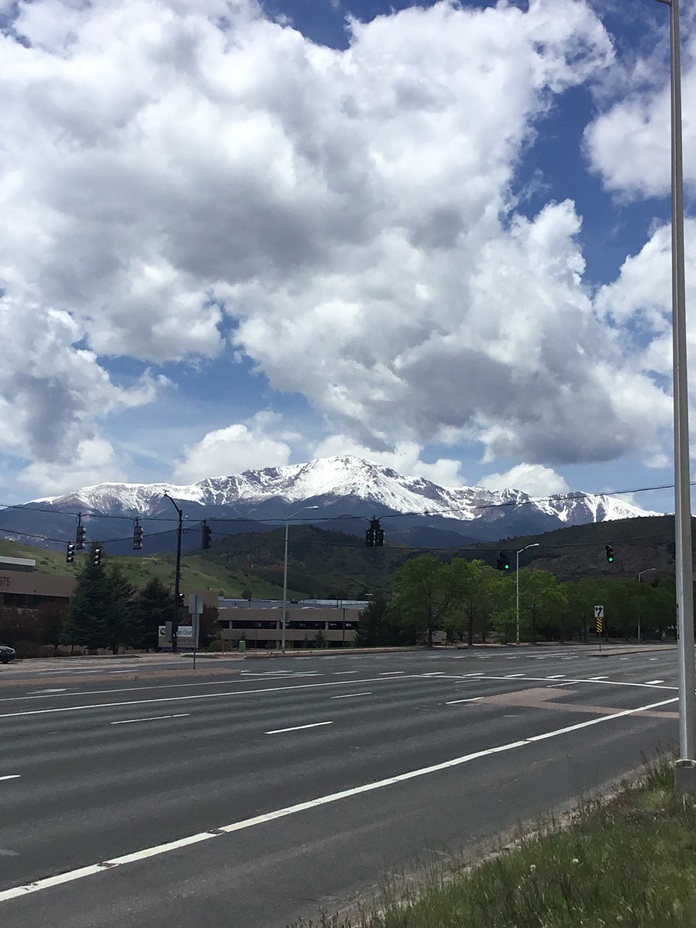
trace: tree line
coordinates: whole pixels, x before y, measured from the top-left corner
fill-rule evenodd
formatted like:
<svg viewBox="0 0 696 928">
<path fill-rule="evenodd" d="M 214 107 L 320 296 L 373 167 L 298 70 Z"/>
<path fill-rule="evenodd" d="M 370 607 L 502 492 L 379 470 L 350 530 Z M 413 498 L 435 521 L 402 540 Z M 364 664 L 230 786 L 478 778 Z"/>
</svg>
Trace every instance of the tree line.
<svg viewBox="0 0 696 928">
<path fill-rule="evenodd" d="M 116 653 L 121 649 L 151 650 L 158 647 L 158 627 L 173 619 L 175 608 L 174 592 L 157 578 L 153 578 L 140 590 L 130 583 L 118 563 L 111 561 L 95 563 L 93 557 L 87 557 L 77 573 L 77 585 L 68 605 L 43 603 L 35 611 L 4 607 L 0 611 L 0 641 L 16 647 L 21 656 L 30 655 L 42 646 L 79 646 L 89 650 L 107 649 Z M 201 639 L 215 637 L 217 610 L 206 607 L 201 624 Z"/>
<path fill-rule="evenodd" d="M 479 560 L 468 561 L 457 557 L 445 562 L 428 553 L 408 560 L 394 573 L 389 594 L 376 595 L 368 608 L 361 613 L 356 642 L 358 646 L 398 645 L 422 643 L 432 645 L 435 633 L 444 633 L 450 642 L 499 641 L 527 641 L 587 640 L 596 634 L 594 606 L 603 605 L 605 634 L 618 639 L 657 639 L 675 635 L 676 613 L 674 580 L 661 578 L 652 583 L 617 578 L 589 579 L 561 582 L 549 571 L 521 569 L 519 574 L 498 571 Z M 174 592 L 154 577 L 140 590 L 128 581 L 117 561 L 94 562 L 91 557 L 84 560 L 77 576 L 77 586 L 68 606 L 45 602 L 35 610 L 0 608 L 0 640 L 17 648 L 21 657 L 43 646 L 80 646 L 87 649 L 156 649 L 158 628 L 174 616 Z M 217 610 L 206 606 L 201 623 L 201 646 L 217 637 Z"/>
<path fill-rule="evenodd" d="M 443 632 L 449 641 L 473 644 L 475 640 L 485 641 L 493 635 L 504 642 L 521 641 L 542 641 L 585 640 L 596 635 L 595 605 L 604 606 L 604 632 L 608 637 L 656 639 L 675 635 L 676 609 L 674 581 L 661 579 L 650 584 L 636 579 L 600 578 L 561 582 L 550 571 L 521 569 L 518 575 L 493 569 L 480 560 L 468 561 L 459 557 L 445 563 L 429 553 L 409 560 L 394 575 L 389 596 L 378 594 L 361 616 L 356 645 L 367 646 L 425 643 L 431 646 L 436 632 Z"/>
</svg>

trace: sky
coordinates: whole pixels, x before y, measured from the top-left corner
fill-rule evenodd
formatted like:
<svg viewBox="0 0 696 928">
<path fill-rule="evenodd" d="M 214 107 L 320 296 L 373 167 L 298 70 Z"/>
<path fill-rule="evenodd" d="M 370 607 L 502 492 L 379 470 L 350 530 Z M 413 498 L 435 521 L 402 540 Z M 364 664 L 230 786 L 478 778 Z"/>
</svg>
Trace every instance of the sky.
<svg viewBox="0 0 696 928">
<path fill-rule="evenodd" d="M 201 479 L 350 453 L 447 486 L 515 487 L 538 497 L 567 492 L 632 491 L 621 497 L 651 511 L 674 511 L 672 485 L 669 7 L 654 0 L 533 0 L 516 3 L 337 0 L 0 0 L 0 504 L 15 504 L 103 482 L 191 484 Z M 692 435 L 696 435 L 696 16 L 686 4 L 681 12 L 687 308 Z"/>
</svg>

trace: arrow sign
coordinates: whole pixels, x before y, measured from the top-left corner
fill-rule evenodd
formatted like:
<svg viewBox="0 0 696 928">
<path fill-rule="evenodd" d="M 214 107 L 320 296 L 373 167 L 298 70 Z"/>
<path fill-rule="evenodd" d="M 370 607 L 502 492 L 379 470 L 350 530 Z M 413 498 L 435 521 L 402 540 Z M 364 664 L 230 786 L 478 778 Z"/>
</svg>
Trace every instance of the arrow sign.
<svg viewBox="0 0 696 928">
<path fill-rule="evenodd" d="M 594 614 L 595 618 L 604 618 L 604 605 L 594 605 Z"/>
</svg>

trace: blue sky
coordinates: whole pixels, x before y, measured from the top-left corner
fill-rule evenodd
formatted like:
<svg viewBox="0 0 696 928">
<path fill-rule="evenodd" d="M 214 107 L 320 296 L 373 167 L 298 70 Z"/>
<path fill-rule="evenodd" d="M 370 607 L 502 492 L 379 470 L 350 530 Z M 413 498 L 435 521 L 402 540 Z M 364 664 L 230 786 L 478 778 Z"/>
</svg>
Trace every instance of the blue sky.
<svg viewBox="0 0 696 928">
<path fill-rule="evenodd" d="M 67 0 L 0 1 L 3 138 L 0 153 L 0 319 L 5 350 L 0 382 L 0 502 L 16 503 L 106 481 L 178 483 L 349 452 L 446 485 L 511 486 L 542 497 L 557 492 L 638 489 L 672 483 L 669 191 L 669 10 L 662 4 L 545 0 L 508 4 L 355 0 L 103 0 L 93 4 Z M 693 12 L 682 10 L 688 316 L 694 303 L 696 140 L 695 30 Z M 645 509 L 671 511 L 670 489 L 626 496 Z M 696 327 L 688 321 L 691 357 Z"/>
</svg>

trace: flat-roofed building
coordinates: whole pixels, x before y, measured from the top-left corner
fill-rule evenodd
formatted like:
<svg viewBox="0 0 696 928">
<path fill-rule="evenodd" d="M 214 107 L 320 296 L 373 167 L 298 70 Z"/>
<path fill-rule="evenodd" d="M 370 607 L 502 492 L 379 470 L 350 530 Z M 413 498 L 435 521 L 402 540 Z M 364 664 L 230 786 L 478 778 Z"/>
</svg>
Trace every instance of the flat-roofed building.
<svg viewBox="0 0 696 928">
<path fill-rule="evenodd" d="M 35 570 L 36 561 L 31 559 L 0 557 L 0 594 L 4 606 L 22 608 L 35 608 L 44 603 L 51 602 L 67 604 L 75 589 L 77 582 L 75 577 L 40 573 Z"/>
<path fill-rule="evenodd" d="M 369 605 L 367 601 L 341 600 L 307 600 L 288 602 L 286 606 L 286 648 L 301 648 L 323 646 L 334 648 L 352 646 L 355 641 L 361 611 Z M 272 600 L 248 600 L 220 598 L 218 605 L 218 620 L 221 638 L 233 647 L 238 647 L 240 641 L 244 641 L 247 647 L 255 648 L 276 649 L 281 647 L 283 607 L 282 601 Z"/>
</svg>

